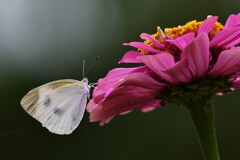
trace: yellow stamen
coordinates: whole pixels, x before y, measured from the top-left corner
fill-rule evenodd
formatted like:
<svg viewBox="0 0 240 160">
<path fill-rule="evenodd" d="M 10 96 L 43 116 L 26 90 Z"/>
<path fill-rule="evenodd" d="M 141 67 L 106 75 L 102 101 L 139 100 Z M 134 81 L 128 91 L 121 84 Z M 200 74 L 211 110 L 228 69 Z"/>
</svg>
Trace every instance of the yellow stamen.
<svg viewBox="0 0 240 160">
<path fill-rule="evenodd" d="M 196 20 L 192 20 L 194 21 L 191 21 L 182 26 L 180 24 L 178 27 L 168 28 L 165 29 L 165 34 L 167 37 L 175 39 L 176 38 L 190 32 L 195 32 L 196 34 L 199 28 L 202 23 L 203 22 L 197 22 Z M 210 37 L 213 36 L 214 36 L 220 31 L 223 29 L 223 25 L 221 23 L 217 22 L 216 22 L 213 28 L 210 33 Z"/>
<path fill-rule="evenodd" d="M 202 23 L 202 21 L 198 21 L 194 20 L 192 21 L 191 21 L 182 26 L 180 25 L 176 27 L 170 28 L 165 28 L 164 33 L 160 27 L 157 27 L 157 31 L 155 34 L 151 35 L 152 37 L 160 42 L 164 42 L 165 37 L 174 39 L 183 35 L 190 32 L 195 32 L 193 33 L 197 34 L 199 28 Z M 220 22 L 216 22 L 212 30 L 210 31 L 209 36 L 211 38 L 215 36 L 219 31 L 223 30 L 224 27 Z M 144 43 L 152 47 L 153 45 L 151 41 L 146 40 Z M 140 53 L 144 54 L 148 54 L 149 53 L 143 50 L 139 49 Z"/>
<path fill-rule="evenodd" d="M 220 22 L 216 22 L 213 28 L 210 33 L 210 37 L 214 37 L 218 32 L 224 29 L 224 27 Z"/>
</svg>

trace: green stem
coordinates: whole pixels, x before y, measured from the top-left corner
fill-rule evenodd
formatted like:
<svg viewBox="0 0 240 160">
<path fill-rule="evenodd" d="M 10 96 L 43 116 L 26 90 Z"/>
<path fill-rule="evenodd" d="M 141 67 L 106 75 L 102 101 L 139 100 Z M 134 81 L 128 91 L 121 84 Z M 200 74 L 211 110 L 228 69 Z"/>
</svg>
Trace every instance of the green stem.
<svg viewBox="0 0 240 160">
<path fill-rule="evenodd" d="M 216 135 L 214 120 L 214 116 L 213 109 L 211 102 L 205 103 L 202 105 L 200 105 L 204 103 L 195 103 L 188 104 L 187 107 L 188 108 L 195 127 L 198 135 L 204 157 L 205 160 L 220 160 Z"/>
</svg>

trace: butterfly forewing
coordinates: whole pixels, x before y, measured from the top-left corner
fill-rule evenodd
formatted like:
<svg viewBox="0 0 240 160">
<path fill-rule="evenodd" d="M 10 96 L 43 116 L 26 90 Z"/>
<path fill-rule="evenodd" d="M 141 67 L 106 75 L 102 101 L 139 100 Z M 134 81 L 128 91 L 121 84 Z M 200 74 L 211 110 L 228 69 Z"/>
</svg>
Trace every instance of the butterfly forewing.
<svg viewBox="0 0 240 160">
<path fill-rule="evenodd" d="M 83 115 L 85 111 L 87 100 L 89 93 L 89 89 L 87 80 L 83 79 L 82 81 L 72 80 L 61 80 L 48 83 L 32 90 L 25 95 L 20 103 L 25 111 L 40 122 L 41 122 L 43 126 L 47 128 L 50 132 L 58 134 L 70 134 L 79 124 L 82 119 Z"/>
</svg>

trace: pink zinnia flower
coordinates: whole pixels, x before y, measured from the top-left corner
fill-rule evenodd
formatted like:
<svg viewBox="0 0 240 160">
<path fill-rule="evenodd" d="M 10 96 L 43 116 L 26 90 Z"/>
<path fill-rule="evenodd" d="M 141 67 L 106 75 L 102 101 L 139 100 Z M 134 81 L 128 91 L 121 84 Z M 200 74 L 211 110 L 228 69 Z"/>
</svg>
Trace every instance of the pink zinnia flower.
<svg viewBox="0 0 240 160">
<path fill-rule="evenodd" d="M 125 114 L 137 108 L 143 111 L 149 111 L 167 102 L 186 105 L 191 101 L 199 102 L 199 99 L 206 98 L 210 99 L 214 95 L 227 93 L 240 86 L 240 47 L 238 47 L 240 40 L 240 14 L 235 15 L 230 15 L 224 27 L 217 21 L 218 17 L 214 16 L 210 16 L 202 22 L 192 21 L 183 26 L 179 26 L 174 28 L 167 28 L 164 32 L 158 27 L 157 33 L 153 35 L 143 33 L 139 36 L 146 41 L 142 42 L 136 42 L 124 43 L 125 46 L 137 47 L 138 51 L 128 51 L 118 63 L 139 63 L 144 65 L 134 68 L 119 68 L 111 70 L 104 78 L 100 79 L 97 86 L 93 92 L 93 98 L 89 103 L 87 108 L 90 113 L 90 122 L 100 121 L 101 125 L 110 121 L 115 116 L 119 114 Z"/>
</svg>

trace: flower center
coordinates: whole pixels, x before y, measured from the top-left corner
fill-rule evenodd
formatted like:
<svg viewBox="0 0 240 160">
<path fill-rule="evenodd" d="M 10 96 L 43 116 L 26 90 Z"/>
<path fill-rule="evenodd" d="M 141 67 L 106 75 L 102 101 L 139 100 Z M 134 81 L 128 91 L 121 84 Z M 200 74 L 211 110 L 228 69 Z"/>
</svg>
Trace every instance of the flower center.
<svg viewBox="0 0 240 160">
<path fill-rule="evenodd" d="M 180 25 L 176 27 L 170 28 L 165 28 L 165 35 L 170 38 L 173 38 L 174 39 L 183 35 L 190 32 L 194 32 L 196 35 L 199 28 L 202 23 L 201 21 L 199 22 L 195 20 L 194 20 L 192 21 L 191 21 L 182 26 Z M 217 22 L 216 22 L 213 28 L 210 33 L 210 38 L 216 35 L 219 31 L 223 30 L 224 26 L 221 23 Z"/>
<path fill-rule="evenodd" d="M 164 101 L 176 104 L 185 104 L 190 102 L 194 102 L 198 101 L 202 99 L 207 99 L 211 98 L 217 93 L 228 93 L 232 91 L 230 88 L 231 88 L 231 81 L 225 77 L 226 78 L 211 78 L 198 80 L 193 82 L 193 83 L 182 85 L 173 85 L 166 88 L 158 97 L 159 98 Z"/>
<path fill-rule="evenodd" d="M 164 34 L 162 31 L 159 27 L 157 32 L 155 34 L 151 35 L 153 38 L 164 44 L 165 44 L 165 49 L 161 49 L 161 50 L 165 50 L 170 52 L 171 53 L 175 53 L 173 54 L 179 56 L 180 53 L 176 52 L 173 51 L 178 50 L 176 46 L 175 48 L 174 45 L 171 45 L 163 40 L 166 38 L 173 39 L 175 39 L 187 33 L 192 32 L 196 34 L 199 28 L 202 23 L 201 21 L 199 22 L 195 20 L 194 20 L 192 21 L 191 21 L 182 26 L 180 25 L 176 27 L 170 28 L 165 28 Z M 209 34 L 209 38 L 212 39 L 219 31 L 223 30 L 224 26 L 219 22 L 216 22 L 213 28 Z M 151 41 L 147 40 L 145 40 L 144 43 L 151 47 L 157 49 L 159 48 L 155 48 Z M 139 48 L 140 53 L 145 54 L 149 54 L 147 51 L 140 49 Z"/>
</svg>

